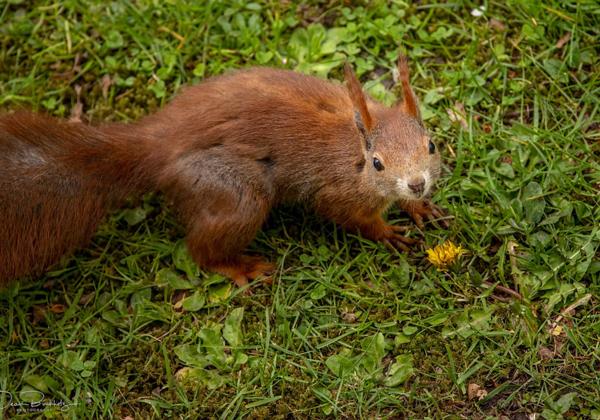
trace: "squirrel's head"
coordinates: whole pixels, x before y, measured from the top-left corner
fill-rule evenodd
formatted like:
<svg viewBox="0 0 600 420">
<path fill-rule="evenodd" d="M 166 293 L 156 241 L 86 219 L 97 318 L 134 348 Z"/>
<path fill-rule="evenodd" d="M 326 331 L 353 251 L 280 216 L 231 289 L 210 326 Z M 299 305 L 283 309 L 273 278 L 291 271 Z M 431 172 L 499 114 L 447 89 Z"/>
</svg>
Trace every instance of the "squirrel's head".
<svg viewBox="0 0 600 420">
<path fill-rule="evenodd" d="M 420 199 L 428 195 L 440 172 L 440 158 L 438 150 L 423 125 L 416 97 L 410 86 L 408 65 L 405 56 L 399 56 L 398 67 L 403 94 L 402 100 L 391 108 L 374 107 L 374 113 L 369 110 L 367 100 L 358 80 L 348 63 L 344 69 L 348 91 L 354 107 L 354 120 L 361 139 L 361 147 L 366 161 L 362 170 L 368 182 L 374 186 L 381 195 L 391 200 L 401 199 L 410 200 Z"/>
</svg>

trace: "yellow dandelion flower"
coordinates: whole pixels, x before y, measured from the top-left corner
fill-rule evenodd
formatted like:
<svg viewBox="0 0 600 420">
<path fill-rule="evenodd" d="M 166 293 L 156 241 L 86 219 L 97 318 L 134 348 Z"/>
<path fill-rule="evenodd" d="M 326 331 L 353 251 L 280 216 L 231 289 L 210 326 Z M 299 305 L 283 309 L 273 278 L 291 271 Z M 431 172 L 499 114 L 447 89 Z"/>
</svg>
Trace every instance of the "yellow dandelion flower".
<svg viewBox="0 0 600 420">
<path fill-rule="evenodd" d="M 433 248 L 426 250 L 428 257 L 428 261 L 434 265 L 437 268 L 443 271 L 447 269 L 449 265 L 456 261 L 466 251 L 461 246 L 457 246 L 451 241 L 447 241 L 442 244 L 438 245 Z"/>
</svg>

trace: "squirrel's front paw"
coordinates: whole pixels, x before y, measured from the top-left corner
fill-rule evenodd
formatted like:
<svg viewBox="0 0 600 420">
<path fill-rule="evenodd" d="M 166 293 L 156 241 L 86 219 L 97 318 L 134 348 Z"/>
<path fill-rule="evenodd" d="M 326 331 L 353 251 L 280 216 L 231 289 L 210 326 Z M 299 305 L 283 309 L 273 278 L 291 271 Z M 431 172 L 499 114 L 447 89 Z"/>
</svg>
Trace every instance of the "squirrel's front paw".
<svg viewBox="0 0 600 420">
<path fill-rule="evenodd" d="M 446 215 L 446 212 L 440 207 L 434 204 L 430 200 L 426 199 L 425 200 L 405 202 L 400 203 L 401 208 L 408 213 L 418 227 L 422 229 L 424 228 L 424 219 L 427 221 L 433 221 L 437 219 L 437 221 L 443 228 L 448 228 L 449 224 L 447 220 L 442 218 Z"/>
<path fill-rule="evenodd" d="M 417 244 L 422 242 L 416 239 L 410 238 L 402 235 L 398 232 L 405 232 L 409 228 L 405 226 L 400 226 L 386 225 L 385 230 L 381 239 L 379 240 L 392 250 L 401 250 L 405 252 L 410 252 L 408 245 L 412 245 Z"/>
</svg>

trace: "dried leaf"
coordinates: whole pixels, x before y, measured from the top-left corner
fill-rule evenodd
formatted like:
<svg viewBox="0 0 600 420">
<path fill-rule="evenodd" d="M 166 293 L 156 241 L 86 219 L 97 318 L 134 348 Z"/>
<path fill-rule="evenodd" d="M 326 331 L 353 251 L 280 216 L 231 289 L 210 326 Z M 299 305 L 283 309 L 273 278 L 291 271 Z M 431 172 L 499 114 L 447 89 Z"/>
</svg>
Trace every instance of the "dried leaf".
<svg viewBox="0 0 600 420">
<path fill-rule="evenodd" d="M 499 20 L 495 18 L 491 18 L 489 21 L 489 23 L 490 27 L 497 31 L 505 31 L 506 29 L 506 25 L 502 22 Z"/>
<path fill-rule="evenodd" d="M 546 347 L 542 347 L 538 350 L 538 354 L 541 360 L 545 360 L 544 361 L 553 359 L 555 355 L 553 351 Z"/>
<path fill-rule="evenodd" d="M 52 304 L 49 308 L 50 312 L 57 314 L 59 314 L 64 313 L 66 309 L 65 305 L 61 304 Z"/>
<path fill-rule="evenodd" d="M 33 307 L 33 315 L 32 324 L 36 325 L 37 324 L 41 321 L 45 320 L 46 310 L 45 306 L 40 305 L 36 305 L 34 306 Z"/>
<path fill-rule="evenodd" d="M 570 40 L 571 34 L 572 33 L 568 32 L 560 38 L 555 45 L 556 49 L 560 49 Z"/>
<path fill-rule="evenodd" d="M 81 305 L 85 306 L 94 298 L 95 294 L 95 292 L 91 292 L 83 295 L 82 296 L 79 301 L 79 302 Z"/>
<path fill-rule="evenodd" d="M 80 72 L 81 70 L 81 64 L 80 66 L 81 58 L 81 54 L 79 53 L 77 53 L 74 58 L 74 61 L 72 69 L 73 73 L 76 74 Z"/>
<path fill-rule="evenodd" d="M 49 290 L 53 288 L 56 283 L 56 279 L 50 279 L 45 282 L 44 283 L 42 287 Z"/>
<path fill-rule="evenodd" d="M 468 400 L 472 400 L 476 398 L 480 400 L 486 397 L 488 393 L 485 389 L 484 389 L 479 385 L 475 383 L 469 383 L 468 386 L 467 390 Z"/>
<path fill-rule="evenodd" d="M 459 102 L 455 102 L 453 108 L 448 109 L 447 112 L 449 117 L 452 122 L 458 122 L 465 130 L 468 129 L 468 124 L 466 120 L 465 115 L 464 105 Z"/>
<path fill-rule="evenodd" d="M 102 82 L 102 95 L 105 101 L 108 97 L 108 91 L 113 82 L 111 78 L 108 74 L 105 74 L 102 79 L 101 84 Z"/>
<path fill-rule="evenodd" d="M 553 336 L 560 336 L 563 332 L 563 327 L 560 325 L 556 325 L 550 331 Z"/>
<path fill-rule="evenodd" d="M 356 322 L 357 318 L 356 314 L 352 312 L 343 312 L 342 314 L 342 318 L 345 322 L 350 323 L 352 323 Z"/>
<path fill-rule="evenodd" d="M 83 112 L 83 104 L 81 101 L 81 86 L 79 85 L 75 85 L 76 99 L 76 103 L 73 107 L 71 111 L 71 115 L 69 119 L 70 122 L 80 122 L 83 120 L 81 119 Z"/>
<path fill-rule="evenodd" d="M 469 382 L 467 391 L 468 399 L 471 400 L 475 398 L 477 393 L 480 389 L 481 388 L 478 384 L 472 383 L 470 383 Z"/>
<path fill-rule="evenodd" d="M 174 310 L 179 311 L 181 311 L 183 306 L 184 301 L 187 296 L 187 294 L 186 290 L 177 290 L 173 292 L 172 301 Z"/>
</svg>

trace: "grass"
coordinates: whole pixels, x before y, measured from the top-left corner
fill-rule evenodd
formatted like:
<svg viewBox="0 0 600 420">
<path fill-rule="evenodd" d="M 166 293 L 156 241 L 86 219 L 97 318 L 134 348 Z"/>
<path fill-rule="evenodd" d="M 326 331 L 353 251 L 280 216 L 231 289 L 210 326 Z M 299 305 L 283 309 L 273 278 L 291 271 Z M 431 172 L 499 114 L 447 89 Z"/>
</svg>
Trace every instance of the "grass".
<svg viewBox="0 0 600 420">
<path fill-rule="evenodd" d="M 391 73 L 400 43 L 407 50 L 424 117 L 444 156 L 444 175 L 434 199 L 455 217 L 447 231 L 430 224 L 423 233 L 427 249 L 449 239 L 468 251 L 448 271 L 440 271 L 427 262 L 424 248 L 403 256 L 323 222 L 301 208 L 276 209 L 251 248 L 277 262 L 279 269 L 273 287 L 254 286 L 254 297 L 245 296 L 220 277 L 198 270 L 187 256 L 180 227 L 159 194 L 133 199 L 105 222 L 89 246 L 66 258 L 44 277 L 0 292 L 0 404 L 6 417 L 101 418 L 264 418 L 495 417 L 525 418 L 537 412 L 544 418 L 600 418 L 600 269 L 599 48 L 600 8 L 595 1 L 488 1 L 478 17 L 476 2 L 433 3 L 371 2 L 257 2 L 33 1 L 10 0 L 0 3 L 0 108 L 28 107 L 67 118 L 79 103 L 89 121 L 132 120 L 158 109 L 184 85 L 227 70 L 252 65 L 276 65 L 340 80 L 343 60 L 351 61 L 370 94 L 390 104 L 395 96 Z M 388 216 L 397 223 L 411 223 L 399 211 Z M 46 406 L 27 406 L 41 398 Z M 495 286 L 519 292 L 514 297 Z"/>
</svg>

